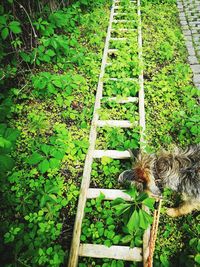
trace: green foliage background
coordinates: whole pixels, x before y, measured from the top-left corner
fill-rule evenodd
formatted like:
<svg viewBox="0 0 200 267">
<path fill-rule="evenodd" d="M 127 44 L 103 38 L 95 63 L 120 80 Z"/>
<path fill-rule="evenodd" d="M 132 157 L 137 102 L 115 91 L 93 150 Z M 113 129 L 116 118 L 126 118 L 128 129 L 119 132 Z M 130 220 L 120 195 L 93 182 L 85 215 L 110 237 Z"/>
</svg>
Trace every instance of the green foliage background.
<svg viewBox="0 0 200 267">
<path fill-rule="evenodd" d="M 88 146 L 88 139 L 97 83 L 109 16 L 110 2 L 105 0 L 97 1 L 88 0 L 72 1 L 10 1 L 3 0 L 0 5 L 0 87 L 0 165 L 1 171 L 0 206 L 1 210 L 0 239 L 1 266 L 63 266 L 67 261 L 84 161 Z M 178 20 L 176 4 L 173 0 L 142 2 L 144 69 L 147 129 L 146 134 L 150 151 L 154 151 L 162 147 L 168 149 L 175 145 L 182 147 L 199 142 L 200 131 L 200 111 L 197 100 L 199 94 L 192 84 L 192 74 L 187 61 L 187 54 Z M 198 266 L 199 258 L 199 218 L 197 213 L 177 219 L 167 218 L 163 209 L 155 254 L 155 266 Z M 121 52 L 118 60 L 112 59 L 113 67 L 108 69 L 106 76 L 125 77 L 136 77 L 139 72 L 137 57 L 137 35 L 131 34 L 129 44 L 112 44 L 112 48 L 118 48 Z M 130 167 L 130 162 L 115 160 L 105 158 L 100 161 L 94 161 L 92 171 L 92 187 L 119 188 L 116 179 L 121 171 Z M 116 149 L 139 148 L 139 130 L 136 126 L 132 132 L 106 128 L 98 132 L 98 149 Z M 113 102 L 104 106 L 107 112 L 99 111 L 102 119 L 107 119 L 111 116 L 120 119 L 127 119 L 134 121 L 138 119 L 138 109 L 133 105 L 116 106 Z M 105 97 L 114 96 L 118 94 L 125 96 L 136 96 L 138 91 L 138 83 L 125 83 L 116 85 L 112 82 L 105 85 Z M 102 214 L 97 210 L 95 216 L 103 215 L 114 217 L 109 204 L 105 202 L 105 207 L 101 210 Z M 177 199 L 171 192 L 165 191 L 166 205 L 171 207 Z M 102 262 L 84 259 L 80 266 L 101 266 Z M 123 262 L 104 260 L 103 266 L 124 266 Z M 134 19 L 133 27 L 137 27 L 137 16 L 129 12 L 128 19 Z M 96 236 L 102 231 L 102 225 L 97 224 L 100 230 L 96 229 L 89 234 Z M 104 233 L 112 241 L 112 231 Z M 99 207 L 96 203 L 89 203 L 89 208 Z M 89 226 L 94 228 L 90 218 L 86 221 Z M 140 237 L 136 240 L 131 236 L 133 241 L 141 244 Z M 108 221 L 108 226 L 112 226 L 112 222 Z M 115 242 L 119 242 L 117 236 Z"/>
<path fill-rule="evenodd" d="M 142 13 L 143 19 L 143 44 L 145 87 L 146 92 L 145 96 L 146 102 L 146 126 L 147 124 L 146 136 L 148 143 L 151 147 L 150 150 L 154 151 L 161 148 L 170 149 L 176 146 L 185 148 L 187 145 L 198 144 L 200 140 L 200 109 L 198 100 L 199 96 L 199 90 L 195 88 L 192 82 L 192 73 L 187 60 L 187 51 L 185 45 L 178 18 L 178 13 L 176 5 L 176 1 L 144 1 Z M 154 258 L 154 266 L 199 266 L 199 254 L 200 250 L 199 243 L 199 236 L 200 232 L 199 223 L 200 218 L 197 211 L 192 214 L 175 219 L 166 216 L 163 207 L 161 217 Z M 164 194 L 165 199 L 164 206 L 177 206 L 180 200 L 176 193 L 172 193 L 167 190 Z"/>
<path fill-rule="evenodd" d="M 3 1 L 0 7 L 1 34 L 0 41 L 1 45 L 0 58 L 1 63 L 0 78 L 1 91 L 0 96 L 1 105 L 0 130 L 1 202 L 1 222 L 0 226 L 1 236 L 0 250 L 2 266 L 59 266 L 67 261 L 68 252 L 80 183 L 85 155 L 88 147 L 88 135 L 100 65 L 102 52 L 108 19 L 109 1 L 83 1 L 74 3 L 55 1 L 20 1 Z"/>
</svg>

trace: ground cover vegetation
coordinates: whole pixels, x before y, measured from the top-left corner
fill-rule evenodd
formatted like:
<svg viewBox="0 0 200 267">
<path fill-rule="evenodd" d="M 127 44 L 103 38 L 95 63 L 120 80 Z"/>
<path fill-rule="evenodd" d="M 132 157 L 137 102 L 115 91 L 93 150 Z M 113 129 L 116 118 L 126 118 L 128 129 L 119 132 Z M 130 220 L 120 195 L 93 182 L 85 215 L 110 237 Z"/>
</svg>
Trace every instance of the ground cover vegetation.
<svg viewBox="0 0 200 267">
<path fill-rule="evenodd" d="M 95 200 L 93 199 L 87 202 L 85 210 L 85 218 L 83 222 L 81 241 L 84 242 L 96 244 L 103 244 L 109 247 L 113 245 L 127 245 L 132 248 L 135 247 L 141 247 L 143 242 L 142 241 L 144 230 L 145 231 L 154 218 L 141 208 L 143 204 L 153 211 L 155 199 L 149 198 L 145 192 L 138 193 L 135 187 L 127 189 L 125 192 L 131 197 L 131 202 L 127 203 L 124 199 L 118 198 L 113 201 L 104 201 L 104 195 L 102 194 Z M 137 265 L 134 263 L 126 262 L 118 260 L 113 260 L 103 259 L 103 264 L 101 260 L 83 259 L 83 262 L 78 266 L 87 267 L 89 263 L 92 266 L 98 266 L 108 267 L 110 266 L 117 267 L 129 266 L 132 267 Z"/>
<path fill-rule="evenodd" d="M 2 238 L 0 248 L 3 266 L 62 266 L 67 260 L 85 156 L 88 146 L 88 139 L 96 88 L 109 15 L 110 1 L 98 1 L 80 0 L 66 7 L 65 1 L 44 3 L 18 2 L 9 0 L 2 3 L 0 7 L 1 35 L 1 87 L 0 164 L 2 172 L 1 201 L 1 223 L 0 228 Z M 162 146 L 168 149 L 173 144 L 183 147 L 190 144 L 199 142 L 199 109 L 197 105 L 197 90 L 193 87 L 191 73 L 186 60 L 187 55 L 178 20 L 176 5 L 174 0 L 156 1 L 142 1 L 144 67 L 146 98 L 147 138 L 150 152 L 156 150 Z M 133 201 L 128 204 L 119 199 L 113 202 L 105 201 L 103 194 L 96 199 L 87 202 L 81 238 L 82 242 L 103 243 L 108 246 L 116 244 L 142 247 L 142 233 L 153 219 L 141 211 L 141 202 L 153 210 L 153 201 L 133 189 L 126 192 L 132 197 Z M 163 208 L 154 261 L 156 266 L 199 266 L 199 219 L 197 213 L 177 219 L 172 219 L 166 216 Z M 139 89 L 137 78 L 140 71 L 138 60 L 137 31 L 119 33 L 117 29 L 125 25 L 114 25 L 116 31 L 112 32 L 112 37 L 129 37 L 121 42 L 111 41 L 111 48 L 119 50 L 110 54 L 106 71 L 104 97 L 127 96 L 136 97 Z M 117 182 L 117 178 L 121 171 L 130 167 L 132 163 L 124 160 L 115 160 L 105 157 L 93 162 L 91 186 L 101 188 L 123 188 Z M 106 127 L 98 131 L 97 149 L 135 149 L 139 147 L 139 129 L 137 125 L 133 129 L 123 130 Z M 127 104 L 119 104 L 105 101 L 102 108 L 99 112 L 101 119 L 128 119 L 134 123 L 138 121 L 137 103 Z M 107 259 L 99 260 L 82 258 L 79 267 L 92 266 L 134 266 L 137 264 Z M 133 8 L 130 13 L 130 5 L 128 0 L 123 0 L 123 11 L 129 10 L 128 15 L 118 15 L 118 19 L 133 19 L 126 27 L 137 29 L 137 10 Z M 165 190 L 165 205 L 172 206 L 178 199 L 173 193 Z M 133 78 L 132 81 L 109 80 L 109 78 Z"/>
<path fill-rule="evenodd" d="M 168 149 L 175 145 L 183 148 L 192 144 L 199 143 L 200 131 L 200 110 L 198 100 L 199 93 L 192 83 L 192 73 L 187 62 L 187 52 L 184 43 L 183 36 L 181 32 L 177 12 L 176 1 L 143 1 L 142 15 L 143 27 L 143 46 L 146 99 L 146 119 L 147 127 L 146 136 L 153 152 L 161 147 Z M 164 209 L 161 216 L 154 261 L 154 266 L 200 266 L 199 256 L 200 250 L 198 237 L 200 233 L 199 222 L 200 218 L 198 212 L 175 219 L 165 216 Z M 167 190 L 164 194 L 165 198 L 165 205 L 172 206 L 176 205 L 179 200 L 176 194 Z"/>
<path fill-rule="evenodd" d="M 1 259 L 1 266 L 59 266 L 67 262 L 67 258 L 71 236 L 84 159 L 88 144 L 88 137 L 95 93 L 108 21 L 110 1 L 88 1 L 82 0 L 68 6 L 66 2 L 51 1 L 46 3 L 26 1 L 5 1 L 0 5 L 1 35 L 0 39 L 1 47 L 0 56 L 1 64 L 0 123 L 1 206 L 1 243 L 0 247 Z"/>
</svg>

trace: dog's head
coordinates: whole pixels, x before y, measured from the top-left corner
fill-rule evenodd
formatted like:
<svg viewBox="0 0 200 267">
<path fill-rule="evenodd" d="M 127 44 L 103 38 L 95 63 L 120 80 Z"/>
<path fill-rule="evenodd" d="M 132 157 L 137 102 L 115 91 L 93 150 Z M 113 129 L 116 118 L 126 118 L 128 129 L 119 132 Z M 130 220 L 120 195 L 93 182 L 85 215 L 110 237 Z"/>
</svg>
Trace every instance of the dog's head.
<svg viewBox="0 0 200 267">
<path fill-rule="evenodd" d="M 130 182 L 128 183 L 135 184 L 138 188 L 137 184 L 142 184 L 143 188 L 149 190 L 152 194 L 156 195 L 160 195 L 161 194 L 159 188 L 156 186 L 154 177 L 153 172 L 155 157 L 154 155 L 149 155 L 144 153 L 140 153 L 140 152 L 136 155 L 129 151 L 130 152 L 133 163 L 132 169 L 123 171 L 119 176 L 118 181 L 121 183 Z"/>
</svg>

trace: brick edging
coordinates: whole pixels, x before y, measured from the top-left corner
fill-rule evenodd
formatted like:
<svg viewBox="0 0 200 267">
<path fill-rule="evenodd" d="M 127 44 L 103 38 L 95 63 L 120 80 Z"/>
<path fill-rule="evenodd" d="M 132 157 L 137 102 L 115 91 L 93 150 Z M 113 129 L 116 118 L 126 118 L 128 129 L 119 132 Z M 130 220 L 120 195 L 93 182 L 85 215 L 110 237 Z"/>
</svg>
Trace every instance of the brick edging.
<svg viewBox="0 0 200 267">
<path fill-rule="evenodd" d="M 188 61 L 192 70 L 193 74 L 193 81 L 195 86 L 199 89 L 200 89 L 200 63 L 198 60 L 193 43 L 193 39 L 192 32 L 188 23 L 185 13 L 183 1 L 179 0 L 177 0 L 177 5 L 179 13 L 179 17 L 181 26 L 182 32 L 184 36 L 186 46 L 188 53 Z M 200 37 L 200 32 L 199 35 Z"/>
</svg>

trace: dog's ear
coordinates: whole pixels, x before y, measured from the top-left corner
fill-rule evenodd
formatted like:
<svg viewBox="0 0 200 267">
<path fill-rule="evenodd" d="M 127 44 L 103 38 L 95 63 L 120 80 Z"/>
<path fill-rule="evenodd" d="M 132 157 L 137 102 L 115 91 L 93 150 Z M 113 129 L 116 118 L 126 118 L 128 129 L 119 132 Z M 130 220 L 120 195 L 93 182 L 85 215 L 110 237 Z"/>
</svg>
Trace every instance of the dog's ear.
<svg viewBox="0 0 200 267">
<path fill-rule="evenodd" d="M 134 180 L 134 174 L 133 170 L 126 170 L 122 172 L 119 176 L 118 181 L 121 183 L 128 182 L 132 182 L 130 181 Z"/>
</svg>

